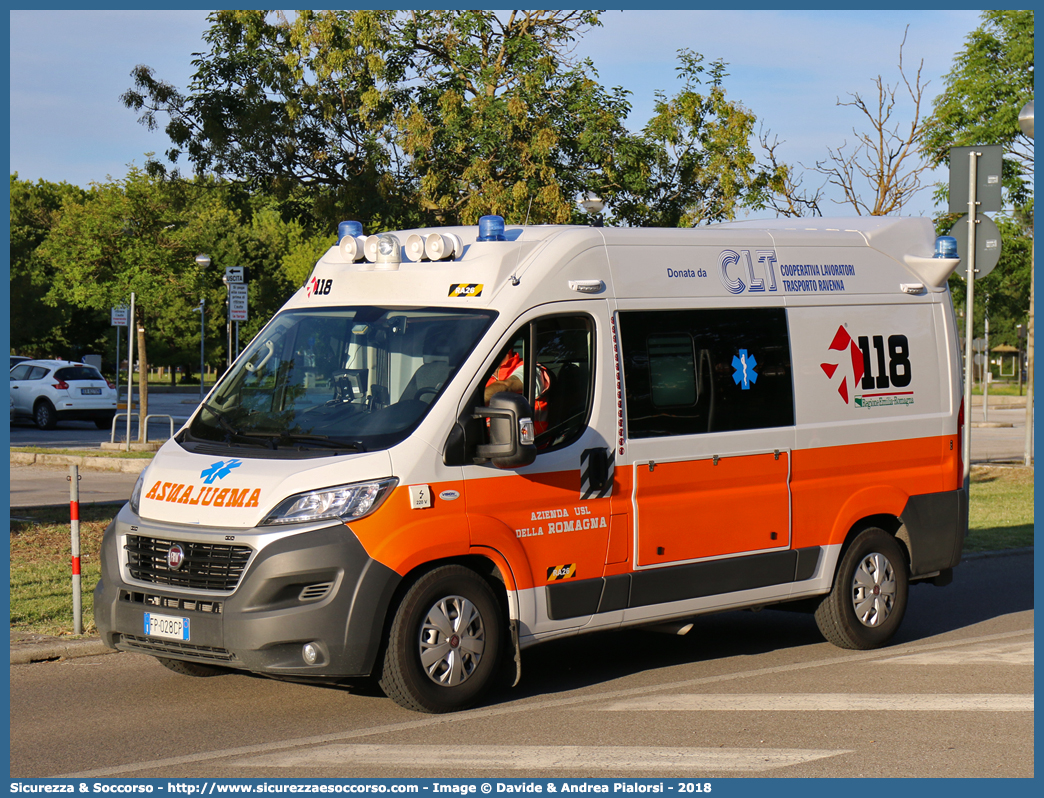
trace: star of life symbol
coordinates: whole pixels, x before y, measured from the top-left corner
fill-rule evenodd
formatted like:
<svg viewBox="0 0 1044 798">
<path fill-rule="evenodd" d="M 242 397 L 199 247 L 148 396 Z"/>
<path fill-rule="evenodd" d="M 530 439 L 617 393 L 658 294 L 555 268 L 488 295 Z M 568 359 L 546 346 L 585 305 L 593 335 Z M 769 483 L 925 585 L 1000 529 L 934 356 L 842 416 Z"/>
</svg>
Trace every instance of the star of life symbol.
<svg viewBox="0 0 1044 798">
<path fill-rule="evenodd" d="M 222 479 L 230 473 L 232 469 L 236 468 L 242 465 L 241 459 L 232 459 L 227 462 L 223 461 L 218 461 L 202 471 L 200 475 L 205 484 L 211 484 L 216 480 Z"/>
<path fill-rule="evenodd" d="M 734 356 L 732 363 L 734 370 L 733 378 L 735 383 L 741 386 L 743 390 L 749 390 L 751 385 L 755 384 L 758 378 L 758 374 L 754 369 L 758 364 L 756 358 L 745 349 L 740 349 L 738 355 Z"/>
<path fill-rule="evenodd" d="M 838 329 L 828 349 L 839 353 L 840 362 L 820 364 L 828 379 L 832 379 L 845 358 L 844 353 L 848 353 L 852 362 L 853 376 L 852 385 L 853 389 L 858 385 L 864 374 L 864 363 L 862 351 L 842 324 Z M 849 391 L 846 373 L 842 370 L 842 376 L 837 390 L 840 396 L 846 404 L 849 404 Z"/>
</svg>

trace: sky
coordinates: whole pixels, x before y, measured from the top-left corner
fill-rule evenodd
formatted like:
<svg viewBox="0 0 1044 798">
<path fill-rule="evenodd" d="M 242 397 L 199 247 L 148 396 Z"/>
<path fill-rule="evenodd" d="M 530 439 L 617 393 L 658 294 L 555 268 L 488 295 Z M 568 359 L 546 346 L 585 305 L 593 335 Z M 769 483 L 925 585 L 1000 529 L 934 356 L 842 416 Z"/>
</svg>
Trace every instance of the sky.
<svg viewBox="0 0 1044 798">
<path fill-rule="evenodd" d="M 931 112 L 930 101 L 944 89 L 944 79 L 967 36 L 980 23 L 980 12 L 971 10 L 901 11 L 713 11 L 685 10 L 651 11 L 605 11 L 602 27 L 589 31 L 577 44 L 575 56 L 592 59 L 602 85 L 631 91 L 630 129 L 639 131 L 653 114 L 656 90 L 672 95 L 682 87 L 676 75 L 678 49 L 688 48 L 704 55 L 707 64 L 720 58 L 728 63 L 725 86 L 730 99 L 744 104 L 781 143 L 779 155 L 785 162 L 805 167 L 804 187 L 817 188 L 825 178 L 808 170 L 853 136 L 853 128 L 867 129 L 858 111 L 836 105 L 857 92 L 876 103 L 875 78 L 879 75 L 890 85 L 899 81 L 898 56 L 905 32 L 904 64 L 911 79 L 923 58 L 922 83 L 928 83 L 922 112 Z M 125 176 L 128 164 L 144 165 L 147 153 L 163 153 L 169 144 L 162 129 L 149 132 L 118 99 L 132 85 L 130 72 L 138 63 L 153 66 L 156 76 L 184 90 L 191 78 L 193 54 L 206 51 L 202 36 L 207 27 L 207 10 L 10 11 L 10 171 L 27 180 L 65 181 L 83 186 Z M 934 207 L 929 187 L 904 209 L 904 215 L 932 215 Z M 826 215 L 854 216 L 852 208 L 828 202 L 822 206 Z M 911 122 L 911 103 L 902 102 L 895 117 L 904 128 Z M 931 174 L 927 182 L 948 180 L 944 169 Z"/>
</svg>

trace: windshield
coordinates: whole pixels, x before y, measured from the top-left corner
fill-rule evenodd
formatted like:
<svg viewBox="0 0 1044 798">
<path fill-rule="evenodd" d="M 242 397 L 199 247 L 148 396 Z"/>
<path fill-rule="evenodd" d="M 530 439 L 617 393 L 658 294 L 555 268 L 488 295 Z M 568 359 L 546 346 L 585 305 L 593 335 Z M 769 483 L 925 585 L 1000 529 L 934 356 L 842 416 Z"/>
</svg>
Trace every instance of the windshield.
<svg viewBox="0 0 1044 798">
<path fill-rule="evenodd" d="M 216 387 L 194 419 L 183 442 L 216 441 L 237 448 L 368 451 L 395 445 L 415 428 L 495 317 L 493 312 L 432 308 L 345 307 L 286 311 L 273 319 Z"/>
</svg>

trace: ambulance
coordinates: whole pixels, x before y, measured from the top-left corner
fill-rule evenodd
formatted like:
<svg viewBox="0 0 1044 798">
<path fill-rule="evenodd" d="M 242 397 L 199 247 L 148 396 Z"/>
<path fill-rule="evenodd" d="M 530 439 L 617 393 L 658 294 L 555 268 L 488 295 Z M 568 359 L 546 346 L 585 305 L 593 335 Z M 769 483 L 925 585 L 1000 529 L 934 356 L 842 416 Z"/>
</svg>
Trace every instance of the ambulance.
<svg viewBox="0 0 1044 798">
<path fill-rule="evenodd" d="M 160 449 L 104 537 L 94 617 L 105 642 L 115 649 L 149 654 L 177 673 L 200 676 L 239 670 L 286 679 L 343 682 L 372 676 L 399 705 L 429 713 L 460 710 L 521 675 L 521 651 L 563 636 L 641 626 L 686 629 L 700 614 L 775 606 L 812 608 L 824 638 L 847 649 L 885 646 L 901 625 L 912 583 L 949 584 L 967 532 L 968 497 L 962 458 L 962 381 L 959 342 L 946 278 L 956 266 L 925 219 L 879 218 L 750 221 L 687 229 L 509 225 L 489 215 L 477 225 L 365 235 L 358 223 L 346 223 L 309 278 L 254 339 L 181 430 Z"/>
</svg>

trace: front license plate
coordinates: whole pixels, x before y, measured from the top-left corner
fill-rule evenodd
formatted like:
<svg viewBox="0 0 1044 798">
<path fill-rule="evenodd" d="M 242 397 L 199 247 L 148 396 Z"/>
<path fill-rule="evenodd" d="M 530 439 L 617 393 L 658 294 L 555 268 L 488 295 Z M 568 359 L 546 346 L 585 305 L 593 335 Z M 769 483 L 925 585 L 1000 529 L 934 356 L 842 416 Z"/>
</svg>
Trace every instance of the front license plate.
<svg viewBox="0 0 1044 798">
<path fill-rule="evenodd" d="M 188 618 L 144 613 L 144 635 L 186 641 L 190 641 L 190 623 Z"/>
<path fill-rule="evenodd" d="M 101 395 L 101 388 L 80 388 L 81 395 Z"/>
</svg>

